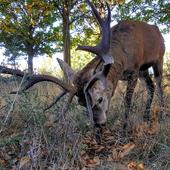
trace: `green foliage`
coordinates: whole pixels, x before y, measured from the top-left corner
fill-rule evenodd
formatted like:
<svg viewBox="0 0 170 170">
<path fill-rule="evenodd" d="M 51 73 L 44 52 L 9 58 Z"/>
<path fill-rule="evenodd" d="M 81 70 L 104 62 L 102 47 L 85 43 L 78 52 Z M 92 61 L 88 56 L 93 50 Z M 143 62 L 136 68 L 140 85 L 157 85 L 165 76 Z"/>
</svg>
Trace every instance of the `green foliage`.
<svg viewBox="0 0 170 170">
<path fill-rule="evenodd" d="M 47 55 L 51 56 L 56 50 L 55 46 L 53 45 L 56 40 L 57 34 L 58 29 L 54 27 L 53 23 L 56 19 L 56 16 L 54 12 L 54 5 L 47 1 L 38 1 L 34 0 L 32 1 L 26 0 L 16 1 L 0 0 L 0 46 L 5 48 L 5 53 L 9 58 L 13 60 L 20 56 L 28 56 L 35 57 L 39 55 L 47 54 Z"/>
<path fill-rule="evenodd" d="M 92 57 L 89 53 L 80 51 L 76 51 L 72 50 L 71 53 L 72 51 L 72 59 L 71 57 L 72 61 L 72 65 L 71 65 L 73 69 L 78 71 L 79 70 L 83 68 L 92 58 Z"/>
<path fill-rule="evenodd" d="M 129 0 L 131 1 L 126 1 L 122 4 L 117 6 L 115 10 L 112 18 L 116 19 L 117 21 L 130 19 L 139 20 L 140 20 L 153 23 L 159 26 L 161 26 L 162 31 L 165 33 L 169 32 L 170 30 L 170 7 L 169 0 Z"/>
<path fill-rule="evenodd" d="M 71 54 L 72 58 L 71 57 L 72 63 L 72 68 L 76 70 L 79 70 L 85 66 L 94 56 L 95 55 L 91 55 L 91 53 L 86 52 L 82 51 L 78 51 L 74 50 L 76 49 L 78 44 L 85 45 L 89 45 L 94 46 L 98 43 L 99 39 L 100 32 L 99 29 L 96 24 L 91 24 L 91 27 L 89 27 L 86 25 L 85 24 L 83 28 L 83 33 L 81 33 L 78 31 L 82 29 L 81 28 L 77 29 L 78 33 L 74 37 L 71 44 L 72 46 Z"/>
<path fill-rule="evenodd" d="M 0 0 L 0 47 L 5 47 L 5 55 L 8 56 L 9 60 L 14 60 L 21 55 L 21 57 L 30 56 L 35 57 L 39 55 L 47 54 L 47 56 L 52 56 L 53 52 L 60 51 L 71 50 L 72 60 L 72 65 L 75 70 L 80 68 L 91 59 L 90 54 L 74 51 L 78 44 L 85 45 L 96 45 L 99 40 L 100 33 L 98 23 L 93 15 L 89 6 L 81 0 L 65 1 L 47 1 L 25 0 L 18 1 Z M 170 6 L 167 0 L 129 0 L 107 0 L 107 1 L 111 7 L 112 13 L 112 20 L 117 21 L 126 19 L 145 20 L 143 21 L 154 23 L 160 26 L 163 32 L 168 32 L 170 27 Z M 65 42 L 64 37 L 64 21 L 69 22 L 69 30 L 70 36 L 66 36 L 66 39 L 69 39 L 71 43 L 70 46 L 64 45 Z M 103 7 L 104 1 L 92 0 L 103 17 L 104 11 Z M 64 8 L 65 4 L 67 5 L 67 9 Z"/>
</svg>

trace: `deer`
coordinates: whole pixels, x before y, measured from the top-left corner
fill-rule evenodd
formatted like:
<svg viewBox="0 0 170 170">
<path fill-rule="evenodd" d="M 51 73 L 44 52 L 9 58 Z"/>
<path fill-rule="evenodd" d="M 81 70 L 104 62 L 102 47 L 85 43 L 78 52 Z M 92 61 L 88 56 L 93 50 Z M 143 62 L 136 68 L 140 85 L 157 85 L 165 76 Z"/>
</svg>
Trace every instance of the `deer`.
<svg viewBox="0 0 170 170">
<path fill-rule="evenodd" d="M 123 129 L 126 129 L 128 125 L 130 109 L 131 109 L 132 98 L 138 79 L 144 81 L 148 91 L 147 94 L 146 108 L 143 117 L 145 121 L 149 121 L 150 117 L 150 111 L 155 89 L 154 83 L 150 76 L 148 69 L 152 67 L 153 69 L 156 84 L 159 94 L 160 105 L 164 107 L 162 83 L 163 65 L 163 58 L 165 49 L 164 40 L 157 26 L 148 24 L 142 21 L 132 21 L 134 20 L 121 21 L 110 29 L 111 17 L 111 11 L 109 6 L 106 2 L 107 15 L 101 17 L 94 4 L 91 1 L 85 0 L 90 7 L 99 25 L 101 33 L 100 42 L 95 46 L 86 46 L 78 45 L 77 50 L 82 50 L 94 54 L 94 58 L 78 72 L 74 72 L 63 60 L 57 59 L 60 66 L 64 73 L 65 81 L 53 76 L 40 74 L 36 74 L 30 75 L 19 70 L 15 70 L 4 66 L 0 66 L 0 72 L 6 74 L 11 74 L 25 78 L 25 84 L 19 92 L 27 90 L 37 83 L 44 81 L 52 82 L 62 88 L 61 92 L 46 110 L 53 106 L 56 103 L 64 96 L 68 93 L 68 100 L 66 101 L 62 111 L 64 113 L 68 111 L 70 103 L 76 95 L 79 104 L 87 109 L 90 120 L 92 121 L 95 127 L 100 127 L 106 124 L 107 120 L 107 116 L 112 96 L 113 96 L 119 80 L 127 81 L 126 94 L 124 100 L 124 105 L 125 109 L 123 118 L 124 122 Z"/>
</svg>

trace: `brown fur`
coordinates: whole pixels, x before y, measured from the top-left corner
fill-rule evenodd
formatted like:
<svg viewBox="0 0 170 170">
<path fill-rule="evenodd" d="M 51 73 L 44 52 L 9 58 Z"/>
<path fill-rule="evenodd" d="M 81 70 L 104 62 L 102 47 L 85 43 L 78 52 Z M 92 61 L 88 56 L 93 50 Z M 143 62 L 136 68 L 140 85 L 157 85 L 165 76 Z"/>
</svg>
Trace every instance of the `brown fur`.
<svg viewBox="0 0 170 170">
<path fill-rule="evenodd" d="M 159 81 L 158 84 L 161 84 L 162 71 L 163 63 L 163 57 L 165 49 L 164 42 L 163 38 L 157 26 L 147 24 L 147 23 L 139 21 L 123 21 L 111 28 L 111 40 L 109 54 L 113 57 L 114 61 L 107 76 L 107 84 L 109 85 L 110 93 L 114 94 L 114 91 L 116 87 L 118 80 L 128 80 L 129 84 L 129 91 L 127 88 L 127 100 L 131 101 L 131 97 L 128 98 L 129 93 L 133 93 L 136 84 L 136 80 L 133 84 L 133 79 L 137 80 L 138 77 L 146 79 L 146 82 L 149 89 L 151 92 L 152 83 L 148 77 L 148 74 L 143 74 L 148 71 L 149 66 L 154 68 L 155 77 L 159 77 Z M 94 71 L 98 66 L 100 61 L 98 57 L 96 57 L 83 68 L 76 76 L 74 82 L 77 86 L 81 86 L 80 90 L 91 77 L 94 73 Z M 124 112 L 129 112 L 130 104 L 128 101 L 125 101 L 125 105 L 128 109 Z M 92 95 L 96 96 L 95 92 Z M 99 86 L 98 84 L 93 86 Z M 161 85 L 159 85 L 159 86 L 161 90 Z M 151 103 L 150 101 L 149 107 Z"/>
</svg>

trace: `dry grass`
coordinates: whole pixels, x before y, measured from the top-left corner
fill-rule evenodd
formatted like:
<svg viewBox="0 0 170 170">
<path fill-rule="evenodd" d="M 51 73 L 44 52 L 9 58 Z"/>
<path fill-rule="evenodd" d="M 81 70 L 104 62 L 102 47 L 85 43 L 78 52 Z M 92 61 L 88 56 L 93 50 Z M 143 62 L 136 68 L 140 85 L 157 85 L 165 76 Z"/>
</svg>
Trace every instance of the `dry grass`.
<svg viewBox="0 0 170 170">
<path fill-rule="evenodd" d="M 66 99 L 63 99 L 57 104 L 44 113 L 43 109 L 54 99 L 59 90 L 55 85 L 47 83 L 43 83 L 20 95 L 10 95 L 9 92 L 17 89 L 20 83 L 21 82 L 13 78 L 13 80 L 3 78 L 0 82 L 1 91 L 0 92 L 0 169 L 24 169 L 22 170 L 31 169 L 45 169 L 49 170 L 68 169 L 90 169 L 102 170 L 106 169 L 111 170 L 124 170 L 128 169 L 127 163 L 134 162 L 137 164 L 144 163 L 145 169 L 152 170 L 166 170 L 170 169 L 170 129 L 169 125 L 170 117 L 170 96 L 168 86 L 165 90 L 165 107 L 163 111 L 165 115 L 165 119 L 157 125 L 156 116 L 160 109 L 158 106 L 156 95 L 153 103 L 152 112 L 153 123 L 151 127 L 144 123 L 142 119 L 146 98 L 146 92 L 139 84 L 134 95 L 134 100 L 130 118 L 131 126 L 129 129 L 129 136 L 125 137 L 122 134 L 122 116 L 124 111 L 123 100 L 125 87 L 123 83 L 120 84 L 113 99 L 108 118 L 107 131 L 110 130 L 107 136 L 109 140 L 107 141 L 104 140 L 102 145 L 98 146 L 97 144 L 92 145 L 85 142 L 87 138 L 93 139 L 94 135 L 93 126 L 88 124 L 89 122 L 82 108 L 78 105 L 75 99 L 66 115 L 61 115 L 61 109 Z M 110 154 L 108 151 L 109 149 L 118 148 L 125 145 L 130 142 L 134 142 L 135 146 L 131 152 L 117 160 L 113 158 L 109 160 Z M 97 162 L 95 166 L 91 162 L 91 166 L 85 165 L 82 161 L 83 154 Z M 96 151 L 93 147 L 100 147 L 104 145 L 104 149 L 99 153 L 106 156 L 101 158 L 96 155 Z M 91 149 L 92 153 L 89 152 Z M 113 155 L 113 150 L 111 154 Z"/>
</svg>

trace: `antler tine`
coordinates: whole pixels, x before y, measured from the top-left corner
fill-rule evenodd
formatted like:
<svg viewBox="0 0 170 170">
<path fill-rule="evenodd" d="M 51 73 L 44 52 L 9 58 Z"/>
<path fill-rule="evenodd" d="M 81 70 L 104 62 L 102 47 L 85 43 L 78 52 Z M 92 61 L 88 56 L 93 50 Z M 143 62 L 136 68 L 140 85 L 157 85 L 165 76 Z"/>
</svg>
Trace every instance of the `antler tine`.
<svg viewBox="0 0 170 170">
<path fill-rule="evenodd" d="M 102 24 L 102 20 L 98 12 L 93 4 L 88 0 L 86 0 L 86 1 L 91 8 L 94 14 L 97 19 L 97 20 L 101 26 Z"/>
<path fill-rule="evenodd" d="M 96 46 L 82 46 L 78 45 L 77 50 L 82 50 L 90 52 L 95 54 L 101 57 L 101 58 L 106 64 L 111 63 L 113 63 L 112 59 L 113 58 L 109 56 L 108 53 L 110 46 L 110 29 L 111 13 L 110 8 L 107 2 L 106 4 L 108 12 L 108 15 L 102 19 L 99 14 L 94 5 L 88 0 L 86 0 L 89 5 L 91 8 L 100 26 L 100 28 L 102 35 L 100 43 Z"/>
<path fill-rule="evenodd" d="M 111 22 L 111 11 L 108 3 L 106 1 L 106 4 L 108 12 L 107 21 L 110 23 Z M 109 27 L 110 25 L 109 23 Z"/>
<path fill-rule="evenodd" d="M 75 93 L 69 93 L 68 99 L 64 106 L 63 105 L 62 114 L 64 114 L 68 111 L 71 101 L 72 103 L 73 98 L 75 95 Z"/>
<path fill-rule="evenodd" d="M 55 99 L 48 107 L 43 110 L 45 111 L 49 109 L 55 104 L 63 97 L 68 93 L 66 91 L 62 91 Z"/>
</svg>

